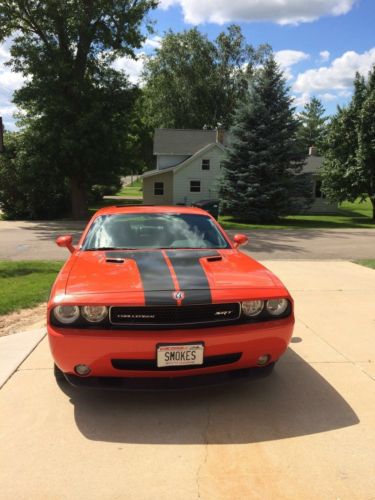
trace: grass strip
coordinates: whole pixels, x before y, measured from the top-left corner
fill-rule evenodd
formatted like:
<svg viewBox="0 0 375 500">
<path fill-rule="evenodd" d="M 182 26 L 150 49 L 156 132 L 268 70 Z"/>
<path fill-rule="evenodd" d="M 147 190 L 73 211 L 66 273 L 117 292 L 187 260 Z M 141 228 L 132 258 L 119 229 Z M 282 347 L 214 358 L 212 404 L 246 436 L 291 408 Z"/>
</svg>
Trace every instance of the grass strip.
<svg viewBox="0 0 375 500">
<path fill-rule="evenodd" d="M 30 308 L 48 300 L 51 287 L 63 263 L 62 261 L 0 261 L 0 315 L 2 315 L 25 308 Z"/>
</svg>

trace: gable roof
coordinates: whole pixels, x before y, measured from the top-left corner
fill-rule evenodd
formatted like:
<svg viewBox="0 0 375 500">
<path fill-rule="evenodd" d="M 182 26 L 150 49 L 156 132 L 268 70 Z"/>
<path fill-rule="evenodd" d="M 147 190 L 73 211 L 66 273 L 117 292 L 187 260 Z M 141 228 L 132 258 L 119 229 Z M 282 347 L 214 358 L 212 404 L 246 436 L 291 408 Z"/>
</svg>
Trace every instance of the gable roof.
<svg viewBox="0 0 375 500">
<path fill-rule="evenodd" d="M 303 167 L 302 173 L 318 173 L 323 164 L 323 157 L 319 156 L 311 155 L 309 156 L 308 156 L 305 163 Z"/>
<path fill-rule="evenodd" d="M 154 155 L 184 155 L 189 156 L 194 154 L 209 144 L 216 143 L 217 135 L 217 130 L 183 129 L 156 129 L 154 135 L 154 147 L 153 151 Z M 226 134 L 224 134 L 224 144 L 226 141 Z"/>
<path fill-rule="evenodd" d="M 224 146 L 220 143 L 213 143 L 209 144 L 202 148 L 194 154 L 182 162 L 174 166 L 162 169 L 157 169 L 146 172 L 140 177 L 145 178 L 171 172 L 176 172 L 184 168 L 196 159 L 209 151 L 215 147 L 220 149 L 225 152 Z"/>
</svg>

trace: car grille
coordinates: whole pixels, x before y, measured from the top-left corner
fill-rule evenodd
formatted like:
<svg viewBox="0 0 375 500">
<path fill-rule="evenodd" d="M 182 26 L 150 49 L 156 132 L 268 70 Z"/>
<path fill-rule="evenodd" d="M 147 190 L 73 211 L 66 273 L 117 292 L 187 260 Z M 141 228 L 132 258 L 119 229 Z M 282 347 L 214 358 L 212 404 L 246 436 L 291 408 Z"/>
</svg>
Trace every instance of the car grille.
<svg viewBox="0 0 375 500">
<path fill-rule="evenodd" d="M 113 359 L 111 360 L 113 368 L 120 370 L 141 371 L 172 371 L 187 370 L 220 366 L 234 363 L 239 361 L 243 353 L 233 353 L 231 354 L 205 356 L 203 365 L 190 365 L 180 366 L 158 367 L 155 360 L 127 359 Z"/>
<path fill-rule="evenodd" d="M 227 303 L 225 304 L 214 304 L 183 306 L 160 306 L 138 307 L 122 307 L 114 306 L 110 308 L 110 322 L 114 325 L 128 325 L 134 326 L 143 325 L 156 326 L 191 325 L 195 324 L 220 323 L 237 320 L 240 316 L 240 303 Z"/>
</svg>

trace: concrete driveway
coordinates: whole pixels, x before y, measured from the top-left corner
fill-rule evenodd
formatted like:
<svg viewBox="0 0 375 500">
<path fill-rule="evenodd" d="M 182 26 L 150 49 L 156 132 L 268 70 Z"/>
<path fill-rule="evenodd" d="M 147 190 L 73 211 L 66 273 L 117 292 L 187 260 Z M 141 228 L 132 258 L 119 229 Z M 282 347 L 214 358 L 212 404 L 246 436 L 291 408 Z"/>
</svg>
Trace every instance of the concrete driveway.
<svg viewBox="0 0 375 500">
<path fill-rule="evenodd" d="M 375 258 L 375 230 L 368 229 L 324 230 L 258 230 L 246 232 L 250 239 L 249 243 L 244 249 L 257 259 L 297 259 L 301 260 L 310 259 L 341 259 L 350 260 Z M 0 221 L 0 259 L 21 260 L 35 259 L 58 260 L 64 260 L 67 256 L 67 250 L 59 248 L 54 243 L 56 237 L 62 234 L 72 234 L 76 243 L 84 227 L 85 222 L 45 221 Z M 233 236 L 237 231 L 229 230 L 228 234 Z"/>
<path fill-rule="evenodd" d="M 232 499 L 373 499 L 375 488 L 375 272 L 347 262 L 273 262 L 265 263 L 282 278 L 295 297 L 297 322 L 292 345 L 270 378 L 238 384 L 178 393 L 119 393 L 83 392 L 69 387 L 61 388 L 54 381 L 47 341 L 42 342 L 0 391 L 0 496 L 2 500 L 79 499 Z"/>
</svg>

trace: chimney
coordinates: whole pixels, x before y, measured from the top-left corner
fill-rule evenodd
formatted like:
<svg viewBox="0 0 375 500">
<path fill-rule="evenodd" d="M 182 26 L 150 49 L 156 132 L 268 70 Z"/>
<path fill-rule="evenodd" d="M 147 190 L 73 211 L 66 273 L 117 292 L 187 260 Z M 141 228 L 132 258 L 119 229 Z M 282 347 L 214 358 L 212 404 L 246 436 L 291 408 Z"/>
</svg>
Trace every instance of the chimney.
<svg viewBox="0 0 375 500">
<path fill-rule="evenodd" d="M 219 143 L 224 144 L 224 142 L 225 128 L 220 124 L 218 124 L 216 128 L 216 142 Z"/>
<path fill-rule="evenodd" d="M 316 146 L 311 146 L 309 149 L 309 156 L 319 156 L 318 153 Z"/>
</svg>

